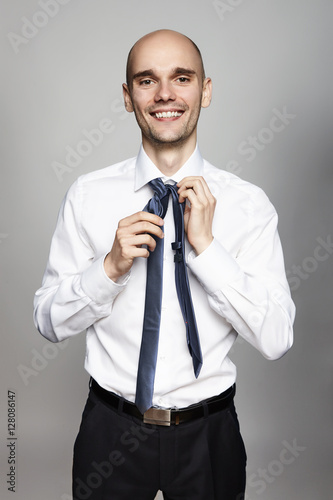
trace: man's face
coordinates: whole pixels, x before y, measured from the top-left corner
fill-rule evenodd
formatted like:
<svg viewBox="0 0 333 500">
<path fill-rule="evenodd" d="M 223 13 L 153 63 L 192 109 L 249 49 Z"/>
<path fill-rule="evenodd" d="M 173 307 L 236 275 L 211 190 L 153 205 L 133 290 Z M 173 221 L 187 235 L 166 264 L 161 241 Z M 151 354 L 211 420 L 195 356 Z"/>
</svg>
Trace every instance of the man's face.
<svg viewBox="0 0 333 500">
<path fill-rule="evenodd" d="M 135 45 L 131 59 L 129 87 L 124 84 L 124 96 L 127 111 L 134 111 L 137 121 L 142 132 L 143 142 L 147 141 L 154 147 L 182 144 L 186 141 L 191 140 L 196 141 L 196 129 L 201 107 L 209 106 L 211 95 L 211 84 L 210 79 L 203 80 L 201 60 L 195 48 L 187 38 L 173 32 L 169 33 L 150 34 L 142 39 Z"/>
</svg>

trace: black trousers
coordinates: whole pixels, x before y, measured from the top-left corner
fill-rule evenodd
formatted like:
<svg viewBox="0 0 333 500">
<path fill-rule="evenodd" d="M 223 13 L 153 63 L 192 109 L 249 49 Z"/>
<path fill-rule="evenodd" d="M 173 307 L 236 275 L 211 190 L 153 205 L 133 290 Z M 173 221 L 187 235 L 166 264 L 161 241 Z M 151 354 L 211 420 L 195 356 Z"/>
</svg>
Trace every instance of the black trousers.
<svg viewBox="0 0 333 500">
<path fill-rule="evenodd" d="M 168 427 L 144 424 L 140 420 L 116 410 L 100 399 L 91 388 L 83 414 L 80 429 L 74 447 L 73 474 L 73 500 L 153 500 L 160 489 L 165 500 L 244 500 L 246 455 L 233 402 L 225 409 L 208 416 Z"/>
</svg>

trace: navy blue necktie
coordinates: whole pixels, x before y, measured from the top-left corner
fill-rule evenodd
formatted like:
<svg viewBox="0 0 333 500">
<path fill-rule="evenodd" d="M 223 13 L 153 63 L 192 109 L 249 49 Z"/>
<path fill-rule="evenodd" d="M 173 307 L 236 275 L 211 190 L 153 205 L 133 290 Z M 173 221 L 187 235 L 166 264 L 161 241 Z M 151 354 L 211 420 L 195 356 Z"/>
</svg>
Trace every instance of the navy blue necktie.
<svg viewBox="0 0 333 500">
<path fill-rule="evenodd" d="M 161 313 L 163 262 L 163 255 L 164 241 L 156 237 L 156 248 L 150 255 L 147 262 L 147 275 L 146 294 L 143 329 L 139 361 L 135 402 L 142 414 L 151 407 L 152 402 L 157 355 Z M 184 209 L 185 203 L 180 204 L 176 185 L 164 184 L 161 179 L 157 178 L 148 183 L 154 190 L 154 195 L 143 210 L 164 218 L 168 207 L 169 193 L 172 197 L 176 240 L 171 246 L 175 253 L 175 277 L 177 294 L 186 328 L 186 334 L 189 351 L 192 357 L 194 373 L 198 378 L 202 364 L 202 356 L 197 328 L 188 279 L 184 253 L 185 249 L 184 238 Z"/>
</svg>

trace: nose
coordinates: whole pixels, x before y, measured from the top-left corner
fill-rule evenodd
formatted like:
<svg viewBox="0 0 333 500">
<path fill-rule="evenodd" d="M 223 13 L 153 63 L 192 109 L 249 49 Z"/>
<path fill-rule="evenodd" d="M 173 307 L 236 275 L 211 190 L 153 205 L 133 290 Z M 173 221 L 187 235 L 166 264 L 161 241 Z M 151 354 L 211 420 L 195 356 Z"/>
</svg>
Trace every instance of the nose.
<svg viewBox="0 0 333 500">
<path fill-rule="evenodd" d="M 176 96 L 173 88 L 171 82 L 167 81 L 160 81 L 157 87 L 157 88 L 155 96 L 155 100 L 156 102 L 160 101 L 164 101 L 166 102 L 170 100 L 175 100 Z"/>
</svg>

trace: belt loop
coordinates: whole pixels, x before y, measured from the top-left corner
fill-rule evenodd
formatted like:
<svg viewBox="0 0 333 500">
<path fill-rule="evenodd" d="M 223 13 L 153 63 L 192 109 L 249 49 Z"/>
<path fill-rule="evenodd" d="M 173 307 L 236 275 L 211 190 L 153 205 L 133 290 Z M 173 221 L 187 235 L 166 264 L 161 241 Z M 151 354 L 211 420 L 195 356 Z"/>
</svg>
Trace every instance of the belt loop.
<svg viewBox="0 0 333 500">
<path fill-rule="evenodd" d="M 89 389 L 91 389 L 92 384 L 93 380 L 92 376 L 91 378 L 90 376 L 89 385 Z"/>
<path fill-rule="evenodd" d="M 117 408 L 118 412 L 123 412 L 124 401 L 123 398 L 119 398 L 118 409 Z"/>
</svg>

